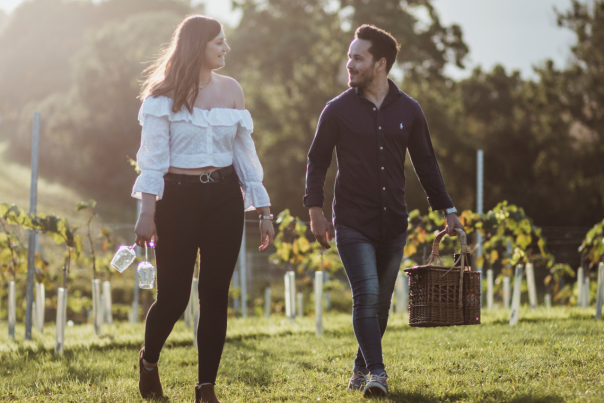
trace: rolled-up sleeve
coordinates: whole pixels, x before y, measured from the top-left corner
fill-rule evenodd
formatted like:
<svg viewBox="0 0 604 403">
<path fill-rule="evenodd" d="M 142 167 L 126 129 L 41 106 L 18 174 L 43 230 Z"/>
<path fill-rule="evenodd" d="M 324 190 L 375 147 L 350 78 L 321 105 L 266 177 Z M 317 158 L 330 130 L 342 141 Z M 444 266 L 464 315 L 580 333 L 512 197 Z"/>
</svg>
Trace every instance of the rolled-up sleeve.
<svg viewBox="0 0 604 403">
<path fill-rule="evenodd" d="M 160 117 L 146 114 L 141 122 L 143 124 L 140 149 L 137 154 L 137 162 L 141 173 L 137 178 L 132 191 L 132 197 L 140 199 L 143 193 L 156 195 L 158 200 L 163 197 L 164 187 L 164 181 L 163 177 L 168 171 L 170 164 L 170 159 L 169 142 L 170 122 L 167 116 Z"/>
<path fill-rule="evenodd" d="M 413 166 L 423 188 L 427 195 L 429 204 L 433 210 L 442 210 L 448 208 L 453 207 L 453 203 L 446 190 L 432 144 L 427 123 L 423 113 L 418 105 L 419 110 L 410 133 L 408 143 L 408 150 Z"/>
<path fill-rule="evenodd" d="M 245 211 L 252 211 L 257 208 L 271 206 L 269 196 L 263 184 L 263 170 L 257 154 L 253 140 L 251 136 L 251 129 L 240 124 L 238 128 L 233 147 L 233 165 L 241 183 L 244 200 L 244 205 Z"/>
<path fill-rule="evenodd" d="M 322 208 L 325 199 L 324 188 L 326 173 L 331 164 L 332 160 L 333 151 L 338 139 L 338 128 L 335 113 L 329 103 L 324 109 L 319 119 L 315 136 L 309 151 L 308 155 L 306 179 L 306 192 L 303 200 L 304 206 L 308 208 L 317 206 Z"/>
</svg>

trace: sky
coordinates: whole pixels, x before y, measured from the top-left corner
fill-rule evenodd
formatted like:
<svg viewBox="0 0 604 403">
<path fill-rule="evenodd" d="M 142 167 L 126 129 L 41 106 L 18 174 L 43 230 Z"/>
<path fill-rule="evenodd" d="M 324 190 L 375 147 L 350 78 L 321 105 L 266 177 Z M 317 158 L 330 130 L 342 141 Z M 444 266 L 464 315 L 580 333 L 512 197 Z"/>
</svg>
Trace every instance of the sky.
<svg viewBox="0 0 604 403">
<path fill-rule="evenodd" d="M 557 66 L 564 67 L 570 54 L 569 50 L 574 41 L 574 36 L 570 31 L 557 27 L 554 6 L 561 10 L 565 10 L 570 7 L 570 0 L 433 0 L 443 25 L 458 23 L 462 28 L 464 39 L 471 50 L 465 71 L 452 66 L 448 68 L 447 73 L 456 79 L 469 75 L 473 67 L 480 65 L 487 71 L 497 64 L 501 64 L 509 70 L 520 70 L 524 78 L 534 77 L 533 66 L 538 65 L 548 58 L 553 60 Z M 197 2 L 205 3 L 207 14 L 228 25 L 236 25 L 240 18 L 240 14 L 231 10 L 231 2 L 227 0 L 206 0 Z M 0 0 L 0 8 L 10 13 L 15 8 L 24 0 Z"/>
</svg>

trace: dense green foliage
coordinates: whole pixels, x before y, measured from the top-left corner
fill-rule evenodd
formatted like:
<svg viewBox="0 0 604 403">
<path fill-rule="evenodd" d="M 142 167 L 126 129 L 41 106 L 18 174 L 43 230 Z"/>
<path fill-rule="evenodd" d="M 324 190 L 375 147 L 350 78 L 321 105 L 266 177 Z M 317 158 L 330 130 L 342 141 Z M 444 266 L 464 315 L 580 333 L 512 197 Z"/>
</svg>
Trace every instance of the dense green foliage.
<svg viewBox="0 0 604 403">
<path fill-rule="evenodd" d="M 66 248 L 64 270 L 66 275 L 69 269 L 69 265 L 72 255 L 78 256 L 82 249 L 81 237 L 76 235 L 77 227 L 69 225 L 68 221 L 64 218 L 42 213 L 26 213 L 17 206 L 0 203 L 0 223 L 2 231 L 0 235 L 0 279 L 3 283 L 9 275 L 15 280 L 18 273 L 24 274 L 27 270 L 27 249 L 22 238 L 24 229 L 35 230 L 50 237 L 59 245 L 63 244 Z M 38 253 L 36 267 L 43 269 L 47 266 Z"/>
<path fill-rule="evenodd" d="M 553 293 L 554 301 L 571 304 L 572 289 L 569 285 L 565 288 L 560 285 L 564 276 L 574 277 L 574 272 L 568 264 L 556 263 L 556 259 L 548 249 L 540 227 L 536 226 L 531 218 L 526 215 L 524 209 L 504 201 L 498 204 L 491 210 L 481 215 L 468 210 L 461 212 L 460 217 L 467 236 L 468 246 L 474 266 L 484 269 L 494 269 L 497 276 L 495 294 L 502 293 L 502 277 L 514 275 L 512 268 L 519 264 L 532 263 L 539 278 L 543 278 L 545 286 Z M 310 278 L 314 270 L 336 271 L 343 268 L 334 241 L 330 250 L 325 250 L 313 237 L 309 232 L 306 224 L 285 209 L 278 217 L 279 231 L 275 239 L 276 252 L 268 258 L 275 263 L 286 266 Z M 428 262 L 435 237 L 446 224 L 441 212 L 433 212 L 423 215 L 417 209 L 410 212 L 405 258 L 400 267 L 410 267 Z M 446 236 L 440 243 L 442 265 L 453 265 L 453 252 L 460 252 L 457 239 Z M 589 245 L 593 245 L 590 253 L 599 260 L 603 254 L 601 250 L 602 239 L 601 226 L 595 226 L 584 242 Z M 482 234 L 482 254 L 478 256 L 475 234 Z"/>
<path fill-rule="evenodd" d="M 52 295 L 57 287 L 65 288 L 76 279 L 69 274 L 74 262 L 78 269 L 84 268 L 90 272 L 92 278 L 97 278 L 100 269 L 111 278 L 113 269 L 109 268 L 113 252 L 114 236 L 107 228 L 101 227 L 92 229 L 91 222 L 96 216 L 94 210 L 95 200 L 77 203 L 75 209 L 79 211 L 86 210 L 91 212 L 87 221 L 84 234 L 79 234 L 77 225 L 70 225 L 67 219 L 53 215 L 47 215 L 43 213 L 27 213 L 15 205 L 10 205 L 0 202 L 0 301 L 4 302 L 8 281 L 16 281 L 17 290 L 17 318 L 22 319 L 25 305 L 25 290 L 28 250 L 25 238 L 29 230 L 34 230 L 58 246 L 58 254 L 46 250 L 44 254 L 40 252 L 35 253 L 34 270 L 36 282 L 43 283 Z M 86 296 L 82 294 L 81 283 L 68 300 L 70 304 L 70 313 L 82 314 L 82 302 L 86 305 Z M 56 309 L 56 301 L 49 297 L 47 303 L 49 308 Z M 76 276 L 81 277 L 83 271 L 79 270 Z M 51 265 L 57 270 L 48 270 Z M 87 288 L 85 294 L 89 294 Z M 95 244 L 99 244 L 95 249 Z"/>
<path fill-rule="evenodd" d="M 604 262 L 604 220 L 603 220 L 590 229 L 579 249 L 588 261 L 589 268 L 593 268 L 600 262 Z"/>
<path fill-rule="evenodd" d="M 506 311 L 494 311 L 483 315 L 483 325 L 445 328 L 415 329 L 407 326 L 405 316 L 393 315 L 383 340 L 385 361 L 391 394 L 389 402 L 598 402 L 603 400 L 602 374 L 604 370 L 601 324 L 593 320 L 593 309 L 555 309 L 532 312 L 526 308 L 521 311 L 519 325 L 510 328 Z M 233 402 L 266 401 L 305 401 L 356 402 L 363 400 L 360 394 L 345 390 L 357 346 L 349 315 L 328 315 L 325 319 L 325 335 L 318 339 L 314 334 L 314 317 L 305 317 L 292 324 L 275 316 L 269 320 L 257 318 L 230 320 L 226 343 L 217 382 L 217 392 L 222 401 Z M 34 331 L 34 341 L 0 342 L 0 400 L 15 401 L 36 399 L 51 402 L 77 401 L 98 402 L 139 402 L 137 363 L 137 351 L 143 341 L 143 325 L 121 324 L 102 328 L 107 337 L 96 339 L 92 325 L 67 328 L 65 355 L 53 356 L 54 327 L 46 327 L 43 337 Z M 159 365 L 165 392 L 170 401 L 192 401 L 198 355 L 192 345 L 192 331 L 179 322 L 163 350 Z M 0 325 L 0 335 L 6 336 L 6 325 Z"/>
<path fill-rule="evenodd" d="M 315 241 L 309 241 L 308 232 L 308 226 L 297 217 L 293 217 L 287 209 L 278 214 L 277 224 L 280 225 L 274 243 L 276 252 L 269 257 L 269 260 L 276 264 L 283 265 L 301 274 L 305 274 L 311 277 L 313 276 L 312 272 L 316 270 L 322 270 L 330 272 L 335 272 L 343 268 L 334 240 L 333 238 L 330 243 L 331 249 L 327 250 Z"/>
</svg>

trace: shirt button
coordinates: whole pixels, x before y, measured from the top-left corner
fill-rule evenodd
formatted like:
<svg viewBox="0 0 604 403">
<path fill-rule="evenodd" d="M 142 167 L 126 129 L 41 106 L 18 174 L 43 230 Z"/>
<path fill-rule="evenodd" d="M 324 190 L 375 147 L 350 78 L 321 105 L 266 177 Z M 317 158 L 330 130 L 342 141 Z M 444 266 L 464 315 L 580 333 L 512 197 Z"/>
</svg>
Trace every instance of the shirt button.
<svg viewBox="0 0 604 403">
<path fill-rule="evenodd" d="M 380 126 L 379 129 L 380 130 L 383 128 Z"/>
<path fill-rule="evenodd" d="M 376 109 L 374 106 L 373 110 L 375 111 Z"/>
<path fill-rule="evenodd" d="M 386 207 L 384 207 L 384 210 L 386 210 Z"/>
<path fill-rule="evenodd" d="M 384 170 L 384 167 L 381 167 L 382 170 Z"/>
<path fill-rule="evenodd" d="M 386 190 L 385 186 L 384 188 L 383 186 L 383 190 Z"/>
<path fill-rule="evenodd" d="M 383 150 L 383 147 L 380 147 L 380 150 Z"/>
</svg>

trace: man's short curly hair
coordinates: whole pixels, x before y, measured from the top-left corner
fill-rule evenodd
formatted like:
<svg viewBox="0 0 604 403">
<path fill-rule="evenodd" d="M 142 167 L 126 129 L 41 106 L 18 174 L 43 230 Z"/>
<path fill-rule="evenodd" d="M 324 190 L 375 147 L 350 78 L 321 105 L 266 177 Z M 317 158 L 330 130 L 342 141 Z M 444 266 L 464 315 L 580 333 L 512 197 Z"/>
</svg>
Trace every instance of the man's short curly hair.
<svg viewBox="0 0 604 403">
<path fill-rule="evenodd" d="M 372 44 L 369 50 L 375 61 L 385 58 L 386 60 L 386 69 L 388 73 L 390 71 L 396 59 L 400 46 L 391 34 L 383 30 L 372 25 L 364 24 L 357 28 L 355 32 L 355 38 L 370 41 Z"/>
</svg>

